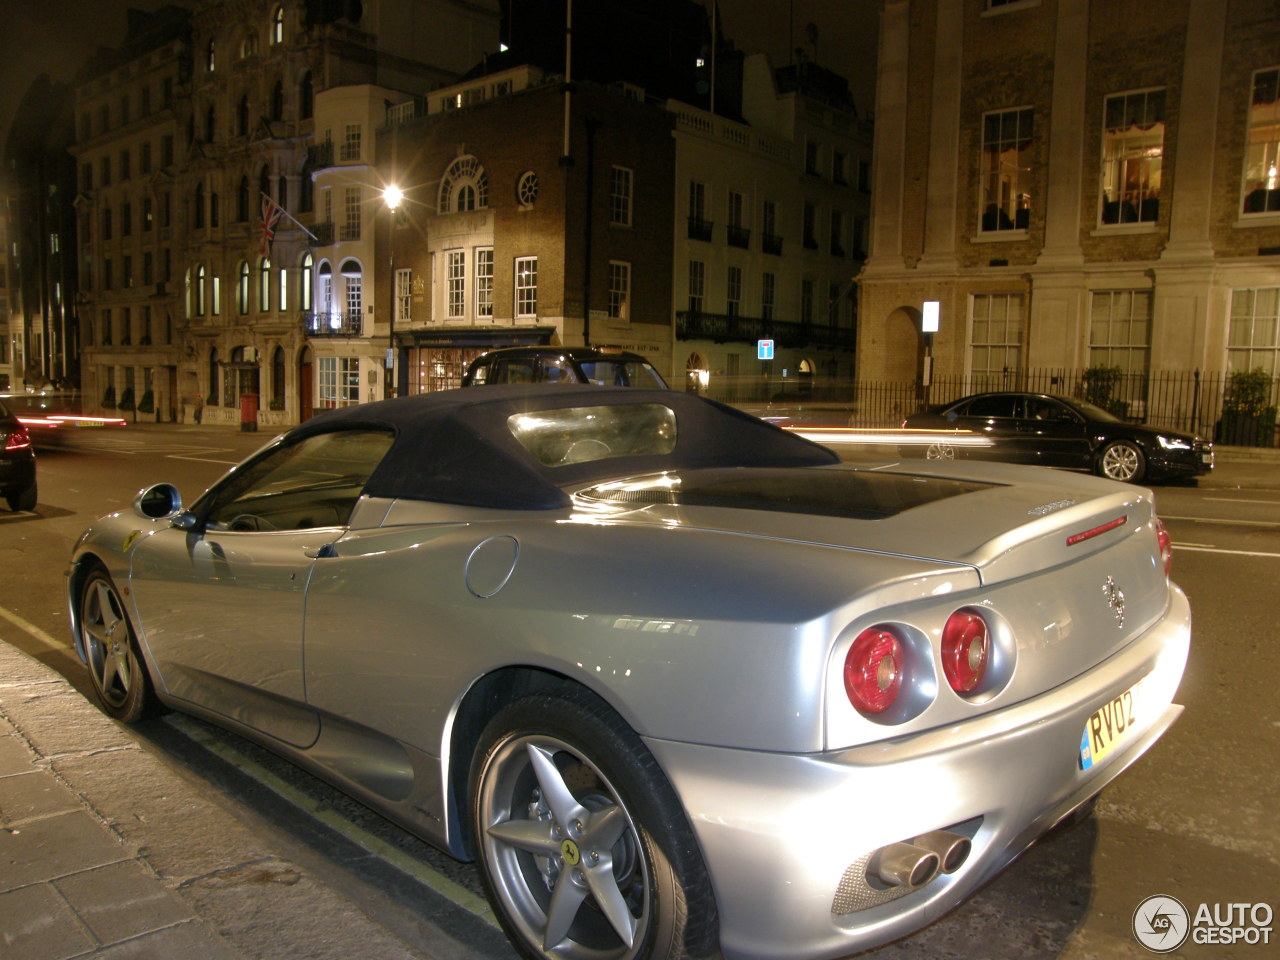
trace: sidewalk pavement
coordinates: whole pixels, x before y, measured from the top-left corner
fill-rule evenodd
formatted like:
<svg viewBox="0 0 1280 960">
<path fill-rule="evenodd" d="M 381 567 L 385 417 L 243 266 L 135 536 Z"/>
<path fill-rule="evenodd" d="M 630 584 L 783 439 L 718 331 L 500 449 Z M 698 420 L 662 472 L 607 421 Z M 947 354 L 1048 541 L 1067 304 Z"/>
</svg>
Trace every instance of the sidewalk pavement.
<svg viewBox="0 0 1280 960">
<path fill-rule="evenodd" d="M 0 956 L 8 960 L 66 960 L 91 957 L 103 960 L 285 960 L 298 957 L 319 960 L 449 960 L 474 953 L 442 934 L 438 953 L 415 950 L 361 910 L 357 903 L 274 851 L 243 822 L 202 795 L 195 784 L 176 774 L 129 730 L 106 717 L 59 674 L 6 643 L 0 641 Z"/>
<path fill-rule="evenodd" d="M 0 641 L 0 955 L 7 960 L 171 960 L 177 956 L 209 960 L 365 960 L 429 960 L 434 955 L 449 960 L 471 951 L 448 945 L 432 956 L 409 946 L 361 910 L 356 903 L 273 850 L 238 819 L 200 794 L 196 786 L 173 771 L 129 730 L 106 717 L 59 674 L 6 643 Z M 1280 451 L 1219 450 L 1217 468 L 1198 485 L 1216 489 L 1280 489 Z"/>
</svg>

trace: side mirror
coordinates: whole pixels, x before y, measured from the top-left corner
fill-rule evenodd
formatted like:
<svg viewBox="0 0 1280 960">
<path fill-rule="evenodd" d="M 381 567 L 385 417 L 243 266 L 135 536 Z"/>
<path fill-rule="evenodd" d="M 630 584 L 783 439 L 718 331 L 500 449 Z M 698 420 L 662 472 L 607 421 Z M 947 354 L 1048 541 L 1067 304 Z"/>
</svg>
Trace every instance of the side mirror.
<svg viewBox="0 0 1280 960">
<path fill-rule="evenodd" d="M 169 519 L 173 525 L 183 529 L 191 529 L 194 525 L 195 519 L 194 515 L 184 511 L 180 493 L 173 484 L 161 483 L 141 490 L 135 498 L 132 505 L 135 514 L 144 519 L 151 520 Z"/>
</svg>

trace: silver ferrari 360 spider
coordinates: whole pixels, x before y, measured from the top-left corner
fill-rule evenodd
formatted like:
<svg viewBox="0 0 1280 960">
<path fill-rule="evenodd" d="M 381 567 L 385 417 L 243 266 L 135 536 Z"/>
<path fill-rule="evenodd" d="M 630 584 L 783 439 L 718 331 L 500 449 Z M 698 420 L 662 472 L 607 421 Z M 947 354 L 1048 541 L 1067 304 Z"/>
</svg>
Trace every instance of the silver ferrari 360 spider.
<svg viewBox="0 0 1280 960">
<path fill-rule="evenodd" d="M 494 909 L 516 949 L 527 958 L 832 958 L 906 935 L 958 904 L 1048 829 L 1085 806 L 1172 725 L 1190 637 L 1189 604 L 1169 578 L 1171 547 L 1147 490 L 1082 475 L 980 463 L 842 464 L 830 450 L 728 408 L 680 392 L 544 385 L 454 391 L 355 406 L 317 417 L 271 442 L 187 506 L 167 483 L 140 492 L 132 508 L 98 520 L 75 545 L 68 581 L 75 642 L 106 712 L 128 722 L 160 703 L 227 726 L 278 751 L 457 857 L 477 860 Z"/>
</svg>

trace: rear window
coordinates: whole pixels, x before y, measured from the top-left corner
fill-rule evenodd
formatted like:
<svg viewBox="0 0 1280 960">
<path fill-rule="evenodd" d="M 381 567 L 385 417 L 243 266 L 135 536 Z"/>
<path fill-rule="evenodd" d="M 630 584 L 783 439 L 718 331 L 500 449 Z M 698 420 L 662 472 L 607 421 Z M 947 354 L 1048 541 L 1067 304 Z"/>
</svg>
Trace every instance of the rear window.
<svg viewBox="0 0 1280 960">
<path fill-rule="evenodd" d="M 540 463 L 546 466 L 558 466 L 611 458 L 670 454 L 674 451 L 677 437 L 676 415 L 672 409 L 662 404 L 629 404 L 625 405 L 572 407 L 511 415 L 507 424 L 516 440 Z"/>
<path fill-rule="evenodd" d="M 626 386 L 656 389 L 665 389 L 666 385 L 653 367 L 646 362 L 609 361 L 585 361 L 580 363 L 583 374 L 591 384 L 608 386 Z"/>
</svg>

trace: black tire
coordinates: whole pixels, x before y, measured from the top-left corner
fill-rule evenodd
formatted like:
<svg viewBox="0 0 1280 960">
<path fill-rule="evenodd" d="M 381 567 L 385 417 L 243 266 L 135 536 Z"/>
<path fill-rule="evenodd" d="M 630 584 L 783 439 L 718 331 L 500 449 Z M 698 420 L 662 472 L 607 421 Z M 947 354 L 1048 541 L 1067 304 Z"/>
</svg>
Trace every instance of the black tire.
<svg viewBox="0 0 1280 960">
<path fill-rule="evenodd" d="M 121 595 L 105 569 L 95 565 L 86 575 L 79 591 L 78 608 L 79 629 L 94 692 L 104 712 L 123 723 L 137 723 L 154 712 L 157 704 Z"/>
<path fill-rule="evenodd" d="M 30 486 L 22 490 L 6 495 L 6 500 L 11 510 L 16 511 L 34 511 L 37 501 L 37 485 L 34 481 Z"/>
<path fill-rule="evenodd" d="M 718 917 L 707 873 L 683 808 L 657 764 L 636 734 L 605 704 L 587 692 L 569 691 L 520 699 L 501 709 L 484 729 L 474 755 L 470 781 L 471 821 L 483 884 L 503 928 L 518 952 L 531 960 L 672 960 L 718 956 Z"/>
<path fill-rule="evenodd" d="M 1109 443 L 1102 449 L 1097 462 L 1097 472 L 1102 476 L 1116 481 L 1135 483 L 1141 482 L 1145 474 L 1145 456 L 1138 446 L 1128 440 L 1117 440 Z"/>
</svg>

